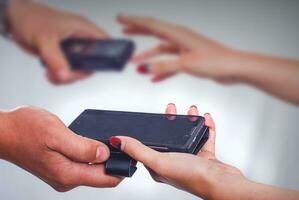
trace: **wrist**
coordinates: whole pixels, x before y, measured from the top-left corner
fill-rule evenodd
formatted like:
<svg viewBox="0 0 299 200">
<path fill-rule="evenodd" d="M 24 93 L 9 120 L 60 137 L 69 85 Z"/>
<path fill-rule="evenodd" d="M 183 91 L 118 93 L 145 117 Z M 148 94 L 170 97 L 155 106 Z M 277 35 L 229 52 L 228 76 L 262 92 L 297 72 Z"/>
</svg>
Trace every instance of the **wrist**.
<svg viewBox="0 0 299 200">
<path fill-rule="evenodd" d="M 225 65 L 230 69 L 229 71 L 229 75 L 231 79 L 235 82 L 254 84 L 255 84 L 253 80 L 252 81 L 252 77 L 257 77 L 262 75 L 267 72 L 268 72 L 269 68 L 272 64 L 272 59 L 267 58 L 266 56 L 249 52 L 238 50 L 232 50 L 228 57 L 227 61 Z"/>
<path fill-rule="evenodd" d="M 12 23 L 14 16 L 18 15 L 20 13 L 20 9 L 22 9 L 26 5 L 32 2 L 30 1 L 32 0 L 8 0 L 8 3 L 6 9 L 4 13 L 5 27 L 6 25 L 5 32 L 5 36 L 9 36 L 8 37 L 11 35 Z M 19 19 L 18 19 L 16 20 L 21 20 Z"/>
<path fill-rule="evenodd" d="M 4 112 L 0 111 L 0 159 L 2 159 L 6 156 L 4 156 L 5 152 L 6 140 L 6 133 L 7 135 L 6 129 L 7 131 L 6 127 L 8 126 L 9 122 L 7 114 L 7 112 Z"/>
<path fill-rule="evenodd" d="M 231 48 L 225 47 L 221 47 L 213 53 L 211 53 L 207 56 L 200 58 L 200 68 L 203 69 L 207 69 L 207 73 L 210 78 L 213 78 L 217 80 L 225 80 L 231 82 L 235 82 L 236 75 L 238 71 L 238 66 L 236 62 L 236 61 L 239 57 L 239 51 L 236 50 Z"/>
<path fill-rule="evenodd" d="M 10 133 L 13 126 L 12 125 L 13 122 L 12 121 L 10 116 L 10 112 L 6 112 L 0 111 L 0 159 L 4 159 L 7 160 L 8 158 L 8 153 L 7 151 L 10 146 L 11 142 L 11 135 Z"/>
<path fill-rule="evenodd" d="M 252 190 L 252 184 L 249 180 L 244 177 L 237 176 L 233 174 L 224 174 L 217 177 L 215 177 L 215 178 L 211 185 L 212 185 L 209 195 L 209 200 L 224 200 L 228 199 L 232 200 L 247 199 L 251 196 Z"/>
</svg>

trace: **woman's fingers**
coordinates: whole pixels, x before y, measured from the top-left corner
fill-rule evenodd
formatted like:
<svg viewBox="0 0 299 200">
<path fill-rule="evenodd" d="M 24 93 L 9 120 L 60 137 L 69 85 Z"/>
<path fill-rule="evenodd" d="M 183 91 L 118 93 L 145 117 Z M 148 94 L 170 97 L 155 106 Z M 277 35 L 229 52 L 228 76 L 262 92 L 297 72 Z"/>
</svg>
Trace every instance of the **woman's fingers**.
<svg viewBox="0 0 299 200">
<path fill-rule="evenodd" d="M 209 128 L 209 138 L 208 140 L 201 150 L 203 152 L 209 152 L 213 154 L 214 157 L 215 155 L 215 150 L 216 134 L 216 129 L 214 121 L 210 114 L 206 113 L 204 116 L 206 121 L 205 122 L 206 126 L 210 127 Z"/>
<path fill-rule="evenodd" d="M 187 113 L 188 117 L 189 115 L 189 120 L 192 122 L 194 122 L 198 120 L 199 111 L 198 110 L 197 106 L 193 105 L 189 108 L 189 109 Z"/>
<path fill-rule="evenodd" d="M 160 172 L 160 168 L 164 163 L 168 163 L 163 159 L 163 154 L 156 151 L 142 144 L 142 143 L 135 139 L 128 137 L 122 136 L 119 136 L 115 137 L 111 137 L 109 141 L 110 145 L 117 149 L 122 151 L 137 161 L 139 161 L 145 165 L 145 166 L 150 168 L 158 173 Z"/>
<path fill-rule="evenodd" d="M 152 74 L 153 76 L 152 81 L 156 82 L 159 81 L 163 80 L 177 73 L 181 70 L 181 63 L 180 59 L 175 59 L 173 60 L 166 60 L 153 62 L 140 65 L 137 69 L 138 72 L 142 74 Z"/>
<path fill-rule="evenodd" d="M 172 115 L 176 115 L 177 113 L 176 105 L 172 103 L 169 103 L 166 108 L 165 113 L 166 114 Z"/>
<path fill-rule="evenodd" d="M 127 26 L 125 26 L 122 31 L 124 34 L 131 35 L 152 35 L 149 31 L 142 29 L 141 29 L 137 27 Z"/>
<path fill-rule="evenodd" d="M 193 105 L 189 108 L 187 115 L 194 116 L 198 116 L 199 114 L 199 112 L 197 106 Z"/>
<path fill-rule="evenodd" d="M 178 48 L 170 44 L 167 44 L 164 43 L 160 44 L 139 54 L 138 54 L 132 58 L 132 61 L 135 63 L 142 63 L 157 56 L 160 56 L 164 54 L 171 54 L 178 53 Z"/>
<path fill-rule="evenodd" d="M 128 32 L 141 31 L 144 33 L 149 33 L 153 35 L 162 39 L 164 39 L 181 47 L 187 48 L 191 48 L 196 46 L 196 42 L 195 42 L 197 35 L 188 29 L 184 27 L 179 26 L 159 20 L 149 17 L 137 16 L 119 15 L 117 18 L 119 22 L 125 26 L 127 27 L 125 28 Z"/>
</svg>

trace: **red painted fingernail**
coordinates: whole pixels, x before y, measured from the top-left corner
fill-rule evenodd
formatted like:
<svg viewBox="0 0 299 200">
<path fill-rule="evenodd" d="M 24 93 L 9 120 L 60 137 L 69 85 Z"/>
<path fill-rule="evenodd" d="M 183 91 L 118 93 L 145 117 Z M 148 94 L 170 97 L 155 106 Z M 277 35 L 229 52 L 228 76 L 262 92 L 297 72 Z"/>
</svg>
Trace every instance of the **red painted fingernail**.
<svg viewBox="0 0 299 200">
<path fill-rule="evenodd" d="M 115 148 L 119 150 L 121 150 L 121 140 L 119 138 L 115 137 L 111 137 L 109 141 L 110 145 Z"/>
<path fill-rule="evenodd" d="M 140 65 L 139 65 L 137 69 L 137 71 L 141 74 L 148 74 L 150 72 L 151 66 L 150 64 L 145 63 Z"/>
</svg>

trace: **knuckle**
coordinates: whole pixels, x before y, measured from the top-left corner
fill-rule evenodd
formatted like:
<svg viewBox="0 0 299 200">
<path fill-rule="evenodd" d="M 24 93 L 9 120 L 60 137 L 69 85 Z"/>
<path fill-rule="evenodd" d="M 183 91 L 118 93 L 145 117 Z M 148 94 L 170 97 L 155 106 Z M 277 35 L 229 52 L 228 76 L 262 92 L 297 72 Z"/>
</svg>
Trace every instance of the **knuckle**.
<svg viewBox="0 0 299 200">
<path fill-rule="evenodd" d="M 114 181 L 113 183 L 112 181 L 111 187 L 114 188 L 118 186 L 119 184 L 119 182 Z"/>
<path fill-rule="evenodd" d="M 55 179 L 55 183 L 58 183 L 55 185 L 65 188 L 71 187 L 69 186 L 74 185 L 73 182 L 70 177 L 65 175 L 66 174 L 68 173 L 63 173 L 63 170 L 59 170 L 59 168 L 56 173 L 54 175 Z"/>
<path fill-rule="evenodd" d="M 14 112 L 19 113 L 25 113 L 32 109 L 30 106 L 27 106 L 23 105 L 25 106 L 20 106 L 15 109 Z"/>
<path fill-rule="evenodd" d="M 64 187 L 66 187 L 70 185 L 71 185 L 70 181 L 67 177 L 63 175 L 59 175 L 57 178 L 57 182 Z"/>
<path fill-rule="evenodd" d="M 116 187 L 120 184 L 120 180 L 112 180 L 108 182 L 107 187 L 111 188 L 115 188 Z"/>
<path fill-rule="evenodd" d="M 67 192 L 71 190 L 71 188 L 69 188 L 61 186 L 53 186 L 53 189 L 58 192 L 62 193 Z"/>
</svg>

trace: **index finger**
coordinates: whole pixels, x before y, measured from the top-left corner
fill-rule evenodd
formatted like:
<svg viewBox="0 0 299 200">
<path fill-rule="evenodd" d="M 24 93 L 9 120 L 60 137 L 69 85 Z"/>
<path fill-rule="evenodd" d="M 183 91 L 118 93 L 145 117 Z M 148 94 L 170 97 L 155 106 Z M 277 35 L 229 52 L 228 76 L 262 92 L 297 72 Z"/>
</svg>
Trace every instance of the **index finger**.
<svg viewBox="0 0 299 200">
<path fill-rule="evenodd" d="M 134 159 L 134 160 L 139 161 L 142 163 L 146 166 L 158 173 L 162 171 L 161 167 L 163 164 L 164 168 L 168 163 L 164 157 L 163 158 L 163 153 L 161 153 L 152 149 L 151 148 L 146 146 L 139 141 L 133 138 L 122 136 L 116 136 L 118 137 L 114 137 L 110 138 L 110 145 L 122 151 Z M 164 164 L 161 163 L 163 162 Z"/>
<path fill-rule="evenodd" d="M 132 29 L 136 28 L 140 31 L 145 31 L 150 33 L 151 34 L 160 38 L 168 40 L 178 45 L 179 46 L 187 48 L 193 47 L 195 44 L 194 40 L 196 36 L 197 35 L 188 29 L 177 25 L 176 25 L 160 20 L 158 20 L 154 18 L 141 16 L 137 16 L 119 15 L 117 18 L 119 22 L 131 28 Z"/>
</svg>

